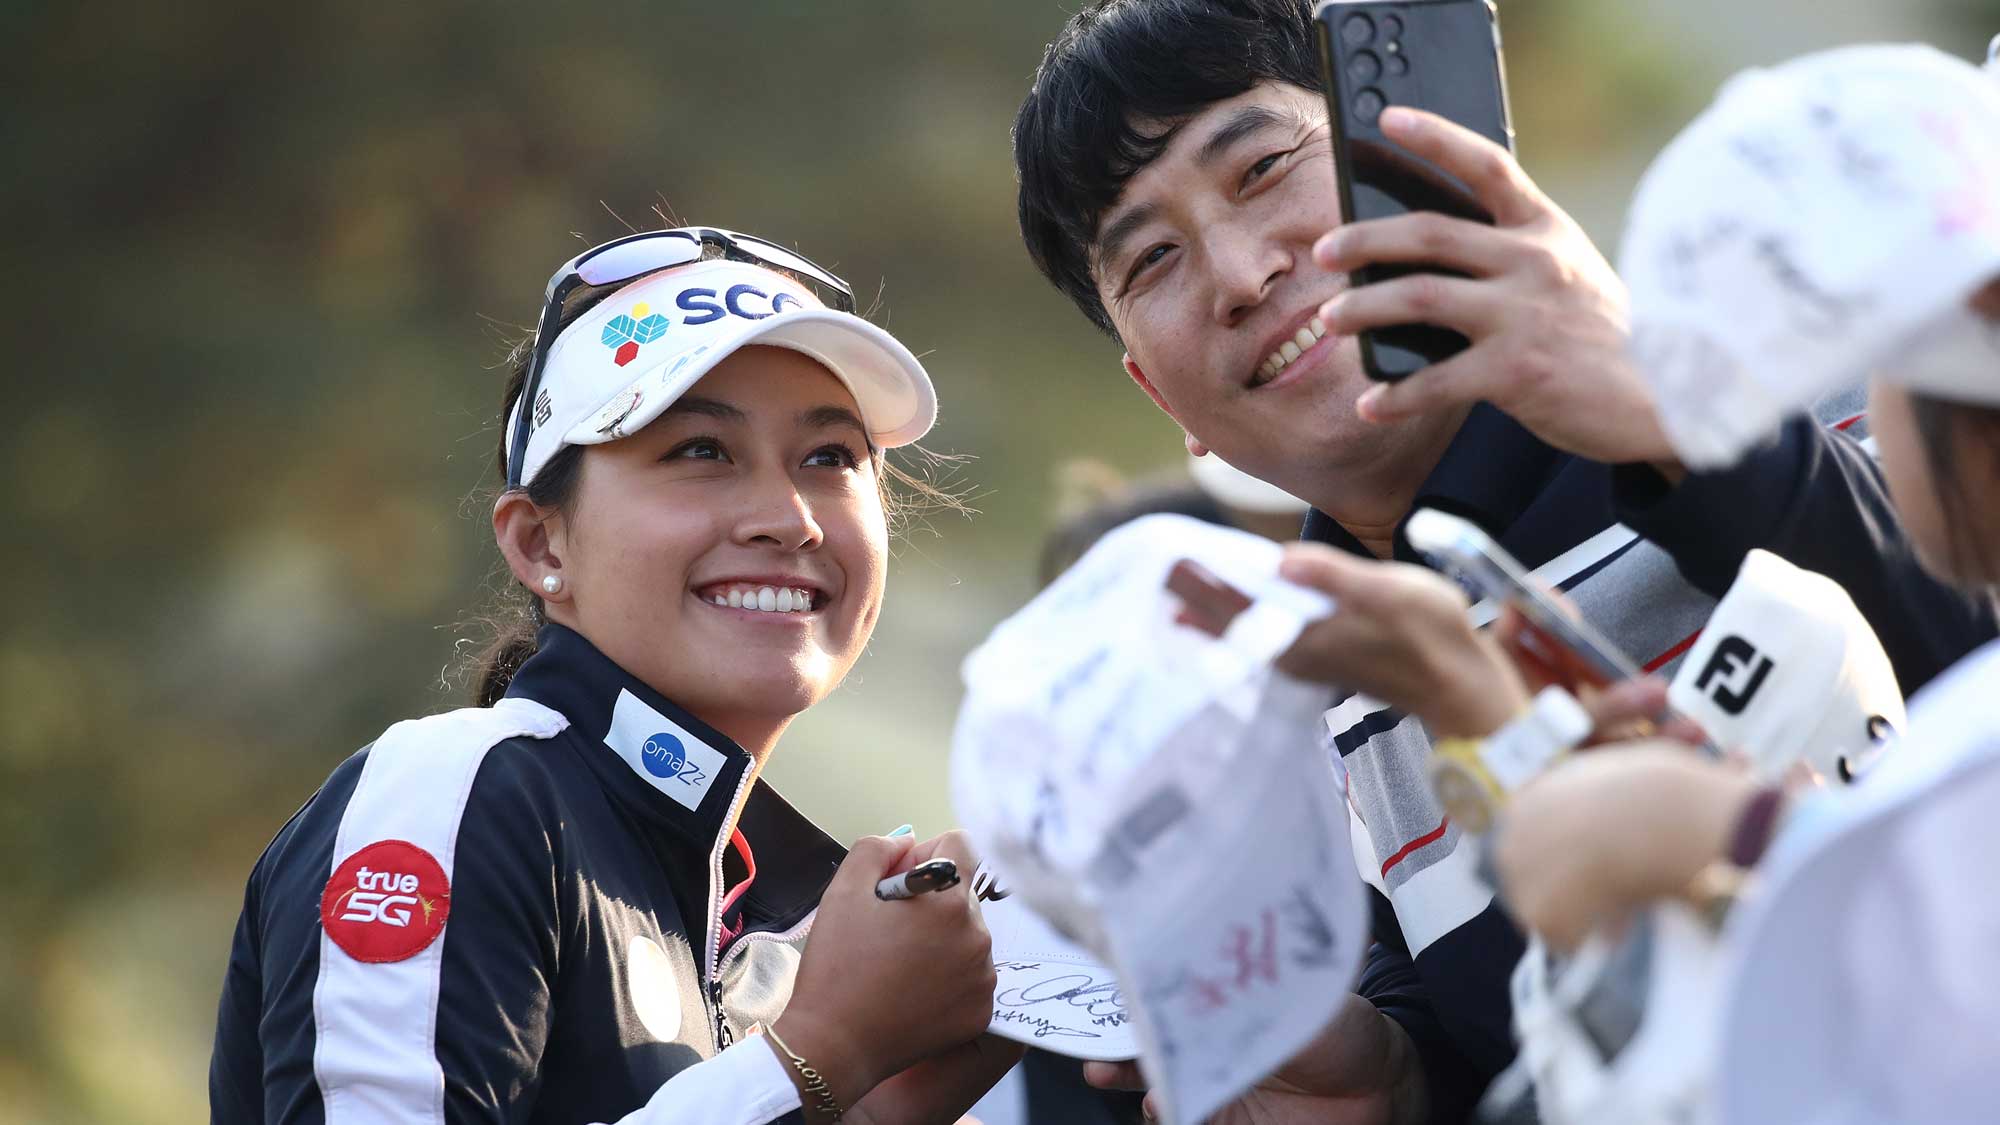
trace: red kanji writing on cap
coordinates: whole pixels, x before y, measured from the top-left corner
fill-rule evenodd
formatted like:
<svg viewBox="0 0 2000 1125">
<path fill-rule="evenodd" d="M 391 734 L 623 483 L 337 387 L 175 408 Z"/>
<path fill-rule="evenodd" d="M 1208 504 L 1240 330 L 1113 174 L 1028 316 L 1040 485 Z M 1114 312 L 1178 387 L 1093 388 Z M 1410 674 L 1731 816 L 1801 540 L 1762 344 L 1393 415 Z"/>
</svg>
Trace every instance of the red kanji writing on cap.
<svg viewBox="0 0 2000 1125">
<path fill-rule="evenodd" d="M 321 906 L 322 927 L 335 944 L 357 961 L 380 963 L 404 960 L 420 952 L 434 941 L 445 924 L 450 898 L 449 882 L 441 866 L 429 852 L 404 840 L 384 840 L 359 849 L 338 866 L 326 885 Z"/>
</svg>

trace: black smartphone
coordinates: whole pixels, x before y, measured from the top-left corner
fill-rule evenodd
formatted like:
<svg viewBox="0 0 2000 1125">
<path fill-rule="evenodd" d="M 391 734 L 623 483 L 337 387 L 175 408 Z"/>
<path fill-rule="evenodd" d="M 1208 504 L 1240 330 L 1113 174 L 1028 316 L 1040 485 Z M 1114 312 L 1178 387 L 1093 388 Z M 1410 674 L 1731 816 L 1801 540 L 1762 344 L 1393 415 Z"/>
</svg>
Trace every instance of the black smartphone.
<svg viewBox="0 0 2000 1125">
<path fill-rule="evenodd" d="M 1497 10 L 1491 0 L 1320 0 L 1314 11 L 1342 214 L 1352 223 L 1416 211 L 1434 211 L 1489 223 L 1493 220 L 1459 179 L 1386 140 L 1379 128 L 1379 115 L 1392 104 L 1430 110 L 1512 150 L 1514 141 L 1505 83 Z M 1397 381 L 1470 346 L 1464 335 L 1442 327 L 1412 323 L 1361 333 L 1360 347 L 1367 375 L 1379 381 Z M 1353 272 L 1352 283 L 1359 286 L 1402 276 L 1426 266 L 1369 266 Z"/>
</svg>

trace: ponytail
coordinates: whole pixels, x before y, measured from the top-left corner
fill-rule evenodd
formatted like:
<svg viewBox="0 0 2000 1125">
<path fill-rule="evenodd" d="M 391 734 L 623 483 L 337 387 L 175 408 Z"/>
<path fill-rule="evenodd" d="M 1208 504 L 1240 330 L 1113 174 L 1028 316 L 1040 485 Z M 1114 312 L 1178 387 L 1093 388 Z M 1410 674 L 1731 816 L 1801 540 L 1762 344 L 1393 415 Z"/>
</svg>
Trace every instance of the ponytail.
<svg viewBox="0 0 2000 1125">
<path fill-rule="evenodd" d="M 477 706 L 489 707 L 504 696 L 520 667 L 538 651 L 537 631 L 546 621 L 543 603 L 538 593 L 514 582 L 502 565 L 503 590 L 478 620 L 488 635 L 475 654 L 461 666 Z M 565 445 L 538 472 L 524 490 L 529 500 L 539 507 L 567 513 L 574 502 L 581 477 L 583 447 Z M 508 424 L 515 402 L 522 396 L 533 354 L 533 335 L 516 341 L 503 364 L 509 370 L 499 417 L 501 434 L 494 459 L 504 490 L 508 467 Z M 612 291 L 615 287 L 589 287 L 572 296 L 561 321 L 565 325 Z"/>
</svg>

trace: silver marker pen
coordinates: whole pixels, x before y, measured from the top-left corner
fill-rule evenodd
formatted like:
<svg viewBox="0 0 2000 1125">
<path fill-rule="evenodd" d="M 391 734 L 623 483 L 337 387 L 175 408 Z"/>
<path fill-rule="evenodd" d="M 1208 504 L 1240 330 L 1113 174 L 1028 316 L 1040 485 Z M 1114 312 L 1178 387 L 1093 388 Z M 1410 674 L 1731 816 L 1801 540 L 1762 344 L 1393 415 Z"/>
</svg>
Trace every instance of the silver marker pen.
<svg viewBox="0 0 2000 1125">
<path fill-rule="evenodd" d="M 919 865 L 908 871 L 879 880 L 874 892 L 878 899 L 886 901 L 912 898 L 928 892 L 943 890 L 957 885 L 960 881 L 956 863 L 948 858 L 938 858 Z"/>
</svg>

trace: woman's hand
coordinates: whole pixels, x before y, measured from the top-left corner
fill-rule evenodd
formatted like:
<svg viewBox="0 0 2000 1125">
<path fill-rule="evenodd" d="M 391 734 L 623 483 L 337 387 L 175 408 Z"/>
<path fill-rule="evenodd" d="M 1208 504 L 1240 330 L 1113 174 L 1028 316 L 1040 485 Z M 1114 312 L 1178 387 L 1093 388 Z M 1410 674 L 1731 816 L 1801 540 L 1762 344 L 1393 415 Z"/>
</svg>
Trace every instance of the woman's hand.
<svg viewBox="0 0 2000 1125">
<path fill-rule="evenodd" d="M 1466 596 L 1450 581 L 1420 566 L 1356 558 L 1320 544 L 1288 545 L 1279 573 L 1287 580 L 1328 594 L 1338 602 L 1333 614 L 1310 625 L 1277 663 L 1281 671 L 1301 679 L 1359 691 L 1421 719 L 1435 736 L 1479 737 L 1491 733 L 1528 707 L 1530 696 L 1520 674 L 1496 642 L 1471 627 Z"/>
<path fill-rule="evenodd" d="M 919 1125 L 957 1120 L 1022 1058 L 1026 1046 L 989 1033 L 930 1057 L 882 1082 L 843 1116 L 843 1120 L 860 1125 Z"/>
<path fill-rule="evenodd" d="M 791 1000 L 775 1027 L 782 1040 L 823 1074 L 841 1106 L 852 1107 L 880 1083 L 924 1059 L 977 1039 L 990 1023 L 996 978 L 988 933 L 968 888 L 977 861 L 963 832 L 952 832 L 920 844 L 885 837 L 864 837 L 855 844 L 826 891 L 801 960 Z M 877 881 L 940 856 L 955 860 L 964 879 L 958 886 L 905 900 L 879 901 L 873 893 Z"/>
<path fill-rule="evenodd" d="M 1755 779 L 1736 767 L 1699 757 L 1682 744 L 1662 741 L 1616 745 L 1571 756 L 1515 794 L 1492 840 L 1503 900 L 1516 919 L 1558 951 L 1572 949 L 1598 928 L 1617 925 L 1646 904 L 1682 892 L 1705 866 L 1725 857 L 1736 821 L 1759 786 Z"/>
</svg>

